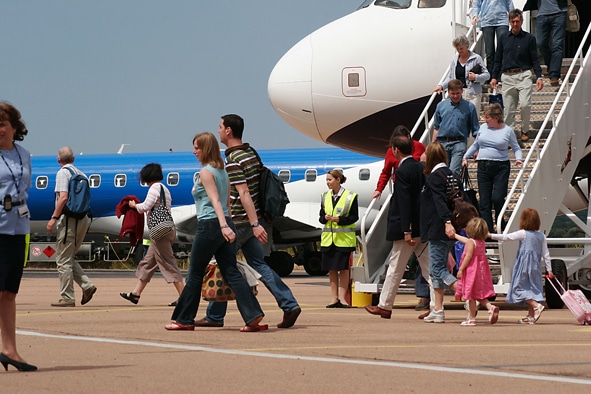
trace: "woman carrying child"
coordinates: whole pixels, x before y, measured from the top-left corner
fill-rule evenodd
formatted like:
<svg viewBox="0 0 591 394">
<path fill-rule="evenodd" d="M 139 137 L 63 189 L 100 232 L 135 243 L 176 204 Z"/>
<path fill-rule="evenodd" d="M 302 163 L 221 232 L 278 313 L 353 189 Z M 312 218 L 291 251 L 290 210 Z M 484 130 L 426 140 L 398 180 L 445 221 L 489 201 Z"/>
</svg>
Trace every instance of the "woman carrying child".
<svg viewBox="0 0 591 394">
<path fill-rule="evenodd" d="M 520 217 L 520 230 L 507 234 L 488 234 L 491 239 L 501 241 L 516 240 L 520 241 L 510 286 L 506 299 L 507 303 L 524 303 L 528 305 L 528 315 L 518 322 L 522 324 L 533 324 L 537 322 L 545 307 L 540 303 L 544 302 L 542 276 L 540 260 L 544 258 L 547 273 L 550 278 L 554 277 L 551 266 L 551 262 L 545 235 L 539 231 L 541 223 L 538 212 L 532 208 L 525 208 Z"/>
<path fill-rule="evenodd" d="M 485 306 L 488 311 L 490 324 L 494 324 L 498 321 L 499 308 L 489 302 L 487 298 L 495 295 L 492 279 L 485 248 L 485 241 L 488 236 L 488 226 L 485 220 L 481 218 L 473 218 L 468 223 L 465 230 L 469 238 L 463 236 L 456 233 L 455 238 L 464 244 L 464 250 L 461 259 L 461 263 L 457 273 L 458 283 L 458 291 L 464 300 L 468 300 L 469 308 L 469 315 L 467 319 L 460 324 L 463 326 L 476 326 L 477 301 L 481 304 Z"/>
</svg>

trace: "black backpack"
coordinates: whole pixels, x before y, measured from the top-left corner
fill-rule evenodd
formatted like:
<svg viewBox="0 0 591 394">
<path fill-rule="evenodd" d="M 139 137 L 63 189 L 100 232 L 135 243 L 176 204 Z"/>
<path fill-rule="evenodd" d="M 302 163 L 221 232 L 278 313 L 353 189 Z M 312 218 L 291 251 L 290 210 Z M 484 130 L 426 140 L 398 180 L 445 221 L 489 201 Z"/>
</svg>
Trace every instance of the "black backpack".
<svg viewBox="0 0 591 394">
<path fill-rule="evenodd" d="M 441 173 L 445 180 L 448 192 L 447 195 L 447 202 L 451 212 L 451 223 L 457 232 L 466 227 L 467 224 L 472 218 L 479 217 L 479 213 L 475 206 L 466 200 L 463 191 L 457 187 L 459 183 L 454 174 L 447 176 Z M 453 179 L 450 181 L 450 177 Z"/>
<path fill-rule="evenodd" d="M 255 149 L 251 147 L 260 164 L 259 170 L 260 174 L 258 200 L 260 209 L 264 218 L 269 221 L 271 221 L 275 218 L 283 216 L 287 205 L 290 202 L 283 182 L 279 176 L 263 165 L 262 161 Z"/>
</svg>

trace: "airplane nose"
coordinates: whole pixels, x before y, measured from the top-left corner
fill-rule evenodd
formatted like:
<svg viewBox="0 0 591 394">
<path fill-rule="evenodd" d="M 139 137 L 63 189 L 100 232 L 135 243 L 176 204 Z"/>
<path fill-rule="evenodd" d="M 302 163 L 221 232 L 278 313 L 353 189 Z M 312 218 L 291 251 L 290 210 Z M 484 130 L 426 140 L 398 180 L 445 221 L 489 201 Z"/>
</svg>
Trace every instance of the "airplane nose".
<svg viewBox="0 0 591 394">
<path fill-rule="evenodd" d="M 316 139 L 321 139 L 316 124 L 313 110 L 311 77 L 312 73 L 312 50 L 311 37 L 307 36 L 290 49 L 277 63 L 270 74 L 268 82 L 268 94 L 272 105 L 277 113 L 289 124 L 296 129 L 309 136 Z"/>
</svg>

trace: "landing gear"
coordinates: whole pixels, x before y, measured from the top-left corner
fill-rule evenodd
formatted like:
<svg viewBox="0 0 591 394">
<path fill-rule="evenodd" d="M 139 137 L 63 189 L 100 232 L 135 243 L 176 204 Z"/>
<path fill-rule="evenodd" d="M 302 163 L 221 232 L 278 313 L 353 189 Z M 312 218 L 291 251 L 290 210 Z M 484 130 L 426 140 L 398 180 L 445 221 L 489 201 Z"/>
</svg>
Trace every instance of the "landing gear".
<svg viewBox="0 0 591 394">
<path fill-rule="evenodd" d="M 321 269 L 321 262 L 322 258 L 321 256 L 321 252 L 315 251 L 309 251 L 304 254 L 304 260 L 303 265 L 306 272 L 311 276 L 325 276 L 328 272 Z"/>
<path fill-rule="evenodd" d="M 294 260 L 292 256 L 288 253 L 284 251 L 272 251 L 269 256 L 265 256 L 265 260 L 270 267 L 281 277 L 286 277 L 290 275 L 294 268 Z"/>
<path fill-rule="evenodd" d="M 550 279 L 546 278 L 545 281 L 545 289 L 546 303 L 550 309 L 559 309 L 563 308 L 564 304 L 562 300 L 550 283 L 548 283 Z M 562 284 L 565 289 L 568 289 L 568 280 L 566 266 L 563 260 L 553 259 L 552 258 L 551 263 L 552 271 L 558 281 Z"/>
</svg>

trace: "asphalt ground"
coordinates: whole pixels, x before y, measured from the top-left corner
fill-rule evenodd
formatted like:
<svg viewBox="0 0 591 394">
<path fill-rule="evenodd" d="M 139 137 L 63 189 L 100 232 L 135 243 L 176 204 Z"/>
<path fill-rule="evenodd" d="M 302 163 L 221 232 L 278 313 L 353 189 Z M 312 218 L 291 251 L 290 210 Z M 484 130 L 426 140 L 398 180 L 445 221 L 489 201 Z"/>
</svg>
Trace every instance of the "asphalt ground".
<svg viewBox="0 0 591 394">
<path fill-rule="evenodd" d="M 270 330 L 256 333 L 239 333 L 243 324 L 234 302 L 230 303 L 224 328 L 198 328 L 194 331 L 172 332 L 164 329 L 173 310 L 166 305 L 177 297 L 175 289 L 158 276 L 148 285 L 137 306 L 123 299 L 118 294 L 134 289 L 133 271 L 86 271 L 99 289 L 89 304 L 80 307 L 81 290 L 76 288 L 77 304 L 76 308 L 56 308 L 49 305 L 59 299 L 57 272 L 33 270 L 25 273 L 17 300 L 17 341 L 20 355 L 40 369 L 36 372 L 19 372 L 9 365 L 9 372 L 0 369 L 0 393 L 104 393 L 201 392 L 242 393 L 267 392 L 298 393 L 311 391 L 349 393 L 380 392 L 461 392 L 477 390 L 481 393 L 589 392 L 591 383 L 591 326 L 579 326 L 568 310 L 546 310 L 536 325 L 521 325 L 516 322 L 526 314 L 525 309 L 508 305 L 500 297 L 496 303 L 501 309 L 498 324 L 489 325 L 486 311 L 480 311 L 475 328 L 459 326 L 466 316 L 462 303 L 450 302 L 452 297 L 446 297 L 446 322 L 442 324 L 426 323 L 416 317 L 421 313 L 414 310 L 417 300 L 412 294 L 398 294 L 391 321 L 368 314 L 363 308 L 328 309 L 324 306 L 331 301 L 327 277 L 310 277 L 300 270 L 284 279 L 304 309 L 295 326 L 289 329 L 277 329 L 283 315 L 269 292 L 261 285 L 258 295 Z M 197 318 L 203 317 L 206 304 L 202 300 Z"/>
</svg>

